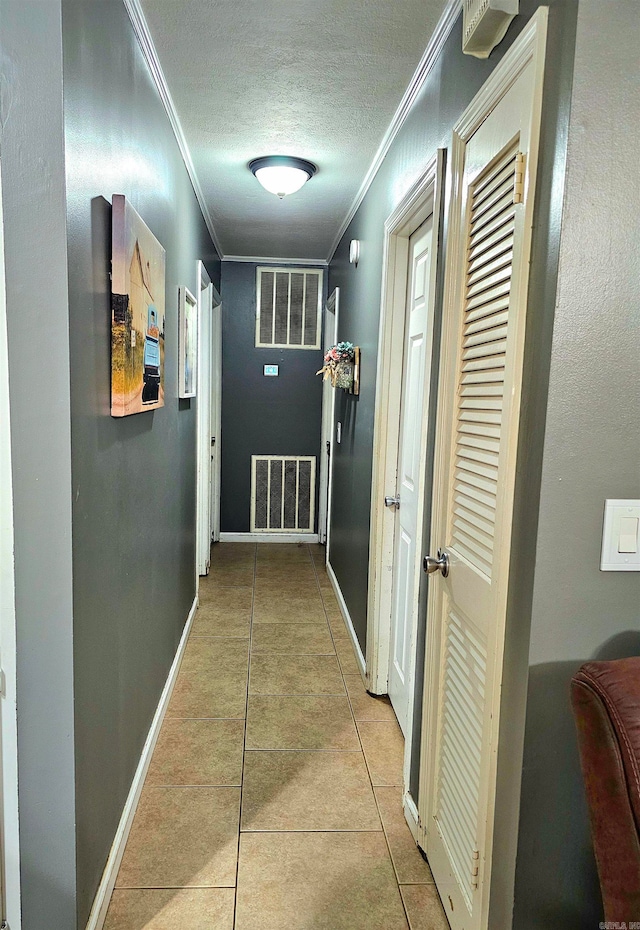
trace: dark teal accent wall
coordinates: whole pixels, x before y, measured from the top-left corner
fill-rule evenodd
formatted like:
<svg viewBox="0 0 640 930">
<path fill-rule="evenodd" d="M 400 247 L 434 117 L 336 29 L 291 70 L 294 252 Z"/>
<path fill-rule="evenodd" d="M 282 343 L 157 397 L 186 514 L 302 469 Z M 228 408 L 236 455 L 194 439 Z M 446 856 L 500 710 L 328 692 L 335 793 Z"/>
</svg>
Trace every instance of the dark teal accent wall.
<svg viewBox="0 0 640 930">
<path fill-rule="evenodd" d="M 316 374 L 322 364 L 322 350 L 255 348 L 256 314 L 256 263 L 224 261 L 222 267 L 223 351 L 221 506 L 221 531 L 237 533 L 250 531 L 251 456 L 255 454 L 274 455 L 313 455 L 317 457 L 316 467 L 319 474 L 322 394 L 322 381 Z M 264 364 L 279 364 L 278 377 L 264 377 Z M 326 268 L 322 284 L 326 293 Z"/>
<path fill-rule="evenodd" d="M 198 293 L 196 260 L 203 259 L 216 286 L 220 287 L 220 262 L 208 233 L 168 119 L 121 0 L 63 0 L 64 75 L 71 387 L 74 595 L 74 639 L 78 926 L 84 926 L 158 701 L 195 594 L 195 481 L 196 401 L 178 401 L 177 307 L 179 285 Z M 120 419 L 110 417 L 110 198 L 115 192 L 125 195 L 166 250 L 165 407 Z"/>
</svg>

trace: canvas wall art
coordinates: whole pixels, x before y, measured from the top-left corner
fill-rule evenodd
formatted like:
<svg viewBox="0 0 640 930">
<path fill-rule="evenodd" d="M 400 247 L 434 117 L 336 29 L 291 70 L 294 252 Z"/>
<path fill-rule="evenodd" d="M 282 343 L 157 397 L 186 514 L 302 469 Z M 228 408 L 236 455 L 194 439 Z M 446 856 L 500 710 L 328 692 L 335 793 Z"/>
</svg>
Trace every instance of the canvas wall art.
<svg viewBox="0 0 640 930">
<path fill-rule="evenodd" d="M 123 195 L 112 195 L 112 287 L 111 416 L 122 417 L 164 406 L 165 304 L 165 250 Z"/>
<path fill-rule="evenodd" d="M 196 396 L 197 357 L 198 349 L 198 314 L 197 301 L 188 289 L 181 287 L 179 293 L 179 397 L 188 398 Z"/>
</svg>

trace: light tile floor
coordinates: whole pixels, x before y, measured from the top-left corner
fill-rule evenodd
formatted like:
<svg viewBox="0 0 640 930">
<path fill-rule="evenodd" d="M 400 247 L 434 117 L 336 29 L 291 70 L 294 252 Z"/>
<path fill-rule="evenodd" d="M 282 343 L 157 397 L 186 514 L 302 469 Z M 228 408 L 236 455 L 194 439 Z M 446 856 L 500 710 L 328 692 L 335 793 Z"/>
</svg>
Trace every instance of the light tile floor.
<svg viewBox="0 0 640 930">
<path fill-rule="evenodd" d="M 388 699 L 370 697 L 362 684 L 351 643 L 324 567 L 324 549 L 317 545 L 215 544 L 210 575 L 201 581 L 200 603 L 128 841 L 107 916 L 105 930 L 405 930 L 447 930 L 448 926 L 428 866 L 417 850 L 401 811 L 403 738 Z"/>
</svg>

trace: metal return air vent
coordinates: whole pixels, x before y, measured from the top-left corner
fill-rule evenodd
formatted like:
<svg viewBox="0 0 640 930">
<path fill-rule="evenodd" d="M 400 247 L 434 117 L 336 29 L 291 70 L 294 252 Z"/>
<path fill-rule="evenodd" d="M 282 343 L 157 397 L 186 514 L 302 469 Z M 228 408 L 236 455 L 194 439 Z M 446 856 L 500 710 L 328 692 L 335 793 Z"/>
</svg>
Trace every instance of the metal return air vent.
<svg viewBox="0 0 640 930">
<path fill-rule="evenodd" d="M 513 18 L 519 11 L 519 0 L 464 0 L 463 17 L 463 52 L 479 58 L 487 58 L 495 46 L 502 41 Z"/>
<path fill-rule="evenodd" d="M 305 349 L 320 349 L 322 301 L 322 271 L 314 269 L 258 267 L 257 272 L 257 291 L 256 346 Z"/>
<path fill-rule="evenodd" d="M 251 512 L 251 533 L 314 533 L 316 460 L 315 456 L 276 456 L 254 455 L 252 459 Z"/>
</svg>

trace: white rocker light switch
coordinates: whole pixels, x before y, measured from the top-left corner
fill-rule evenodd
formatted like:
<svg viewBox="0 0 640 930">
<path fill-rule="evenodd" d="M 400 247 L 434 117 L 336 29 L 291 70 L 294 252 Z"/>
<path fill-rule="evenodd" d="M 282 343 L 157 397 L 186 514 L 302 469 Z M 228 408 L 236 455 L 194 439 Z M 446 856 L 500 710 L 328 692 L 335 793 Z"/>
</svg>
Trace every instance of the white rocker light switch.
<svg viewBox="0 0 640 930">
<path fill-rule="evenodd" d="M 602 571 L 640 571 L 640 500 L 605 500 L 605 510 L 601 562 L 600 567 Z"/>
</svg>

